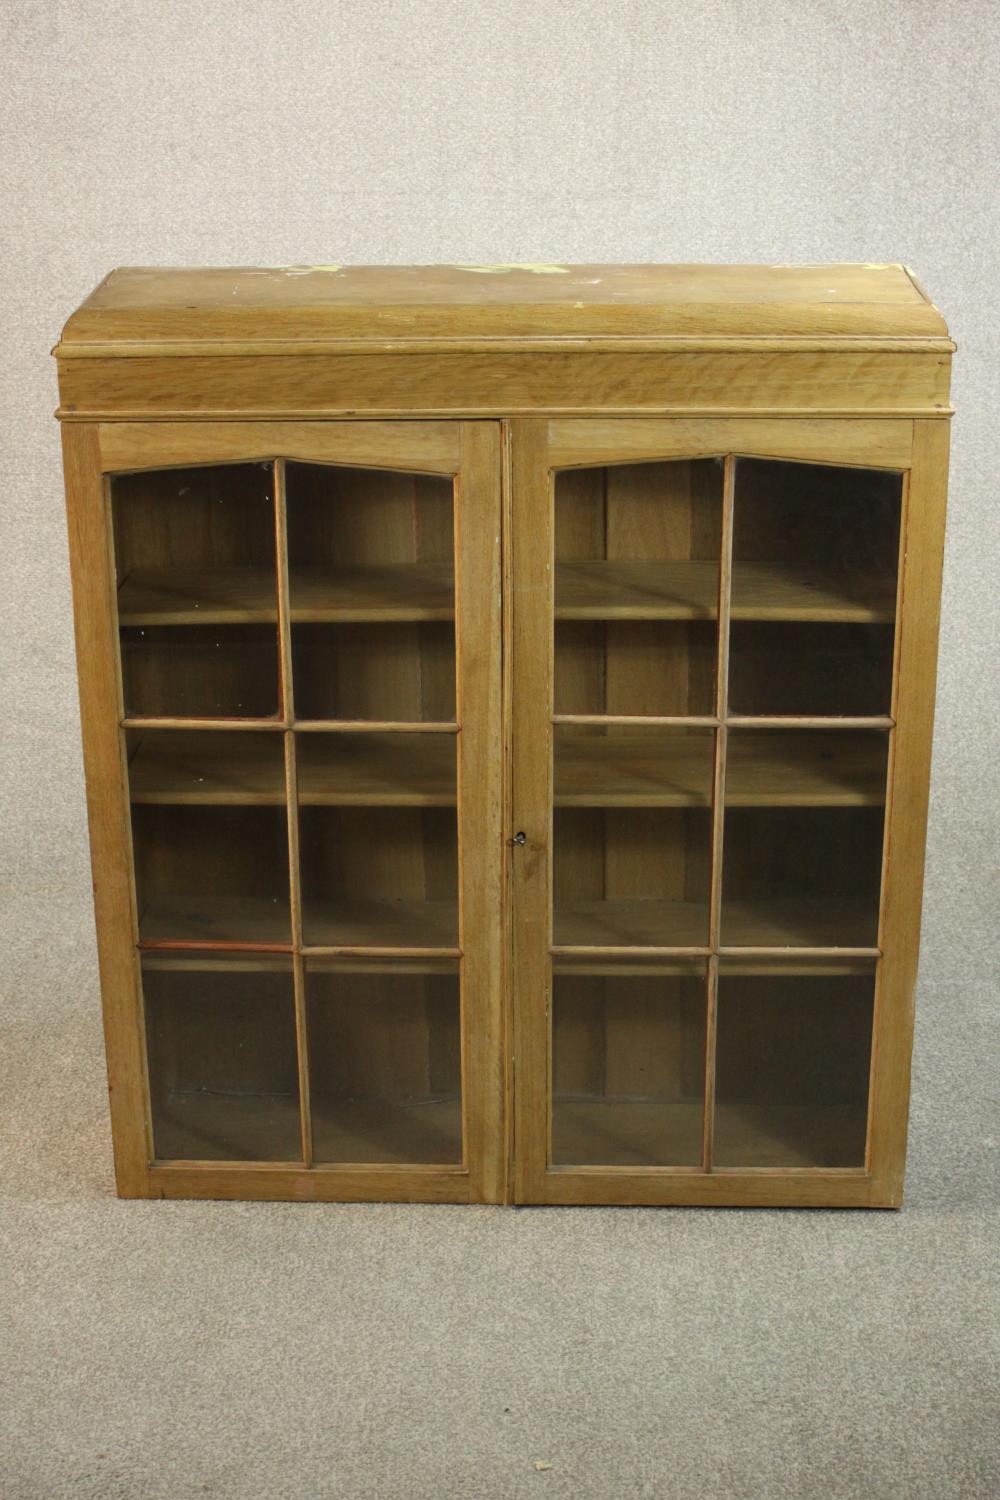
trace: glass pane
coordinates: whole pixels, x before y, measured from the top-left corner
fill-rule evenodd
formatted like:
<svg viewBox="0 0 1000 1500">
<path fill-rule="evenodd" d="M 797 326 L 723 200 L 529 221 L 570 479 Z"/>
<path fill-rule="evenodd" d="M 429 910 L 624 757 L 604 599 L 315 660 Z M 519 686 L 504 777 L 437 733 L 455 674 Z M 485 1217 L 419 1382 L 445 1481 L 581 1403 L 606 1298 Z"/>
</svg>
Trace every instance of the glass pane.
<svg viewBox="0 0 1000 1500">
<path fill-rule="evenodd" d="M 301 1161 L 301 1135 L 294 1005 L 291 961 L 277 956 L 147 953 L 141 958 L 155 1155 L 160 1159 Z"/>
<path fill-rule="evenodd" d="M 453 807 L 311 805 L 300 800 L 300 845 L 304 940 L 310 947 L 449 948 L 458 946 L 457 821 Z M 448 737 L 454 758 L 454 737 Z"/>
<path fill-rule="evenodd" d="M 299 719 L 327 719 L 452 722 L 455 716 L 454 535 L 453 481 L 442 477 L 292 463 L 286 469 L 291 620 L 296 713 Z"/>
<path fill-rule="evenodd" d="M 175 717 L 271 717 L 279 709 L 273 465 L 247 463 L 117 475 L 111 481 L 125 713 L 134 716 Z"/>
<path fill-rule="evenodd" d="M 277 945 L 290 943 L 288 837 L 285 798 L 283 737 L 280 733 L 233 731 L 132 730 L 127 736 L 132 824 L 140 939 L 147 942 L 179 941 Z"/>
<path fill-rule="evenodd" d="M 451 733 L 307 733 L 296 735 L 305 942 L 311 946 L 446 947 L 457 946 L 457 738 Z"/>
<path fill-rule="evenodd" d="M 373 806 L 457 806 L 457 740 L 453 734 L 432 733 L 325 733 L 312 731 L 296 735 L 299 805 L 304 806 L 362 805 Z"/>
<path fill-rule="evenodd" d="M 297 717 L 301 719 L 328 719 L 449 723 L 455 720 L 455 657 L 453 628 L 439 625 L 389 624 L 376 626 L 347 626 L 297 625 L 293 627 L 293 668 Z"/>
<path fill-rule="evenodd" d="M 890 712 L 896 584 L 902 481 L 899 473 L 744 459 L 736 467 L 728 708 L 734 714 L 879 716 Z"/>
<path fill-rule="evenodd" d="M 708 715 L 714 713 L 715 627 L 687 622 L 614 621 L 564 622 L 557 620 L 555 644 L 554 711 L 558 714 L 669 716 Z"/>
<path fill-rule="evenodd" d="M 665 716 L 714 713 L 718 590 L 722 497 L 722 461 L 702 460 L 591 468 L 558 473 L 555 484 L 555 709 L 557 713 Z"/>
<path fill-rule="evenodd" d="M 310 959 L 307 966 L 308 1025 L 314 1157 L 317 1161 L 345 1163 L 459 1163 L 462 1159 L 460 1002 L 458 962 Z"/>
<path fill-rule="evenodd" d="M 557 946 L 702 946 L 707 944 L 713 762 L 713 731 L 624 726 L 560 726 L 554 732 L 554 774 L 555 806 L 553 840 L 554 937 Z"/>
<path fill-rule="evenodd" d="M 888 740 L 882 731 L 810 730 L 793 732 L 736 729 L 729 732 L 727 761 L 721 935 L 724 946 L 811 947 L 873 947 L 877 942 Z"/>
<path fill-rule="evenodd" d="M 717 1020 L 715 1111 L 713 1160 L 720 1167 L 864 1167 L 874 994 L 874 964 L 754 964 L 723 960 L 720 966 Z"/>
<path fill-rule="evenodd" d="M 706 995 L 705 966 L 675 960 L 671 963 L 556 963 L 553 978 L 552 1029 L 552 1164 L 559 1165 L 664 1166 L 702 1163 Z"/>
</svg>

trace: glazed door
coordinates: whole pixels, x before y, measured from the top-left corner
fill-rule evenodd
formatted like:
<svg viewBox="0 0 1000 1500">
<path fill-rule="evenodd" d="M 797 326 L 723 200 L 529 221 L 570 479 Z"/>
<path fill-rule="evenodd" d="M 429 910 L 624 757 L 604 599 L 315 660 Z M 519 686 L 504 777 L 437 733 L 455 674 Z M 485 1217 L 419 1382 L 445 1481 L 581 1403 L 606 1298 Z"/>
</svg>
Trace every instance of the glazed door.
<svg viewBox="0 0 1000 1500">
<path fill-rule="evenodd" d="M 504 1157 L 500 1057 L 500 447 L 496 423 L 108 425 L 99 431 L 118 646 L 120 758 L 100 757 L 90 734 L 92 798 L 120 785 L 129 807 L 122 854 L 132 854 L 132 933 L 110 940 L 104 963 L 132 978 L 127 1001 L 109 1019 L 109 1049 L 128 1090 L 141 1080 L 149 1136 L 136 1140 L 136 1115 L 116 1112 L 120 1163 L 150 1163 L 146 1190 L 187 1195 L 479 1200 L 501 1196 Z"/>
<path fill-rule="evenodd" d="M 873 1056 L 898 1057 L 908 1035 L 889 1001 L 891 934 L 883 901 L 887 802 L 896 712 L 899 570 L 913 427 L 909 422 L 565 421 L 514 424 L 514 1037 L 516 1194 L 523 1202 L 875 1202 L 873 1197 Z"/>
</svg>

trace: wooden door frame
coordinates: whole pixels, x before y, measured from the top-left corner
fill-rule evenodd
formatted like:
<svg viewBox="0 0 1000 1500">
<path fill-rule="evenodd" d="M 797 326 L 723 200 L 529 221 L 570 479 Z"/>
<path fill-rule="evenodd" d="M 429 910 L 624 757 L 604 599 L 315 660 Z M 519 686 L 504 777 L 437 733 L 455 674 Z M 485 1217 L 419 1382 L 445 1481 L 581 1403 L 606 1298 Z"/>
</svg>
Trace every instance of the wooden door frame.
<svg viewBox="0 0 1000 1500">
<path fill-rule="evenodd" d="M 948 418 L 594 417 L 517 418 L 501 426 L 492 420 L 66 422 L 62 427 L 89 820 L 117 1182 L 122 1196 L 465 1201 L 897 1205 L 902 1193 L 934 695 L 949 435 Z M 547 721 L 551 713 L 551 468 L 728 453 L 908 470 L 903 524 L 893 712 L 896 722 L 886 821 L 886 858 L 866 1171 L 748 1171 L 711 1173 L 546 1168 L 548 1122 L 546 1021 L 551 787 Z M 482 709 L 460 735 L 463 797 L 483 835 L 462 845 L 464 960 L 481 1003 L 466 1033 L 466 1140 L 478 1170 L 427 1168 L 293 1168 L 265 1165 L 150 1166 L 147 1092 L 136 952 L 127 784 L 121 746 L 117 627 L 105 475 L 112 471 L 275 457 L 460 475 L 459 576 L 456 627 Z M 508 843 L 519 830 L 527 836 L 523 848 Z M 499 652 L 502 591 L 504 659 Z M 500 531 L 506 536 L 501 578 Z"/>
<path fill-rule="evenodd" d="M 504 1055 L 501 973 L 503 956 L 501 702 L 501 426 L 495 421 L 333 421 L 64 422 L 62 434 L 94 897 L 117 1186 L 120 1196 L 333 1200 L 502 1201 L 506 1195 Z M 320 1166 L 212 1162 L 157 1165 L 152 1159 L 127 776 L 123 745 L 116 596 L 108 476 L 115 471 L 285 459 L 456 476 L 456 647 L 458 663 L 459 859 L 462 968 L 464 1165 L 460 1166 Z"/>
<path fill-rule="evenodd" d="M 527 835 L 510 860 L 514 1201 L 525 1203 L 714 1204 L 796 1206 L 898 1206 L 902 1198 L 934 694 L 949 429 L 946 418 L 583 418 L 517 419 L 509 424 L 511 484 L 510 523 L 511 782 L 509 829 Z M 876 988 L 866 1163 L 858 1169 L 675 1169 L 548 1166 L 550 1046 L 551 764 L 554 551 L 553 469 L 727 455 L 904 470 L 890 763 L 886 812 L 879 964 Z"/>
</svg>

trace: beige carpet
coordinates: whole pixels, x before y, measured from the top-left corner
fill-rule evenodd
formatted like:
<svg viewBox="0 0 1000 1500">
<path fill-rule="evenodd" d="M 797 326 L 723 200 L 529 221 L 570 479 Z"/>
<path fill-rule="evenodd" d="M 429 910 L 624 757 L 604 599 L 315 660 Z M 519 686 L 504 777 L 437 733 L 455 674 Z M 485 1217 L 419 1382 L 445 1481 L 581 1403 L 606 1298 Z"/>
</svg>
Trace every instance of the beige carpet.
<svg viewBox="0 0 1000 1500">
<path fill-rule="evenodd" d="M 4 326 L 0 384 L 0 1082 L 0 1500 L 864 1500 L 997 1500 L 998 1467 L 998 980 L 997 495 L 998 61 L 995 0 L 753 4 L 742 0 L 231 0 L 19 0 L 0 8 L 0 257 Z M 122 1204 L 113 1197 L 83 820 L 52 346 L 68 313 L 113 265 L 566 261 L 896 261 L 911 263 L 945 311 L 959 344 L 926 919 L 907 1206 L 900 1214 Z"/>
<path fill-rule="evenodd" d="M 924 990 L 908 1202 L 900 1213 L 596 1210 L 124 1203 L 113 1197 L 91 935 L 79 902 L 53 901 L 52 936 L 40 936 L 32 904 L 8 897 L 3 908 L 0 1295 L 0 1492 L 4 1500 L 368 1500 L 471 1500 L 527 1496 L 709 1500 L 938 1500 L 999 1494 L 998 1425 L 996 1082 L 990 1052 L 994 997 L 987 987 Z"/>
</svg>

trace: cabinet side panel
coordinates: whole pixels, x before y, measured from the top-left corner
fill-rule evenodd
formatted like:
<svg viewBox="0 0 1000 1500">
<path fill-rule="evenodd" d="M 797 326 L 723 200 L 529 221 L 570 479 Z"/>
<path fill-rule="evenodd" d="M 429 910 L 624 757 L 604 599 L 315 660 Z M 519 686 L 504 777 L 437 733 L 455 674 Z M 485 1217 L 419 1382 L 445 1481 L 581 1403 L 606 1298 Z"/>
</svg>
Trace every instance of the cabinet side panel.
<svg viewBox="0 0 1000 1500">
<path fill-rule="evenodd" d="M 881 981 L 876 1014 L 870 1138 L 873 1204 L 895 1206 L 901 1201 L 905 1160 L 915 993 L 918 963 L 933 718 L 947 481 L 949 424 L 929 420 L 915 423 L 903 558 L 895 712 L 897 722 L 891 779 L 882 939 Z"/>
<path fill-rule="evenodd" d="M 76 645 L 96 924 L 117 1185 L 121 1196 L 147 1196 L 149 1157 L 141 1010 L 134 942 L 134 918 L 126 787 L 118 720 L 120 716 L 115 612 L 108 528 L 97 428 L 89 425 L 64 425 L 62 430 L 69 544 L 72 572 Z"/>
</svg>

